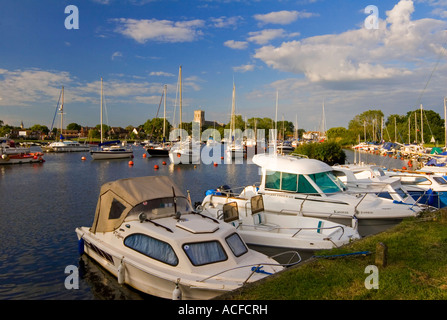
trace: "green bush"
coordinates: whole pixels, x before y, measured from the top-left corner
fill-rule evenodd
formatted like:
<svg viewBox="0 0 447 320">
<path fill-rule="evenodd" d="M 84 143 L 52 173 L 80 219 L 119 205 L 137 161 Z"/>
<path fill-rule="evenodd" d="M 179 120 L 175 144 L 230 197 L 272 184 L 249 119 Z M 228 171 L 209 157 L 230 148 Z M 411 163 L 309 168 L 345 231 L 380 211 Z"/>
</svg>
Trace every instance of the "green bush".
<svg viewBox="0 0 447 320">
<path fill-rule="evenodd" d="M 346 159 L 346 155 L 341 146 L 341 145 L 335 142 L 325 142 L 323 143 L 315 143 L 305 144 L 300 146 L 295 149 L 295 152 L 301 154 L 308 156 L 310 158 L 319 160 L 324 162 L 330 165 L 339 164 L 344 164 Z"/>
</svg>

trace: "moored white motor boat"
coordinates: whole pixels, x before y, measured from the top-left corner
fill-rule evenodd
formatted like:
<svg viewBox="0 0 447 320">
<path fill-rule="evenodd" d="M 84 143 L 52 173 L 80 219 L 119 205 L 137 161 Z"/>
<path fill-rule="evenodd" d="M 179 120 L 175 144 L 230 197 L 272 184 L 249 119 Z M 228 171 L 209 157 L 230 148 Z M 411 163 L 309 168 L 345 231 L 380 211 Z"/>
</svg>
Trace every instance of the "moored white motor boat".
<svg viewBox="0 0 447 320">
<path fill-rule="evenodd" d="M 123 179 L 104 184 L 101 189 L 92 227 L 76 227 L 81 253 L 85 253 L 118 278 L 119 283 L 126 284 L 148 294 L 164 298 L 182 299 L 209 299 L 280 271 L 284 268 L 271 258 L 248 248 L 239 235 L 236 229 L 228 224 L 192 211 L 190 203 L 169 177 L 160 176 Z"/>
<path fill-rule="evenodd" d="M 389 199 L 384 199 L 372 194 L 359 192 L 355 194 L 346 192 L 346 188 L 341 181 L 334 176 L 332 167 L 321 161 L 286 155 L 268 154 L 259 154 L 252 157 L 252 161 L 261 168 L 262 181 L 258 189 L 251 186 L 245 188 L 241 193 L 241 197 L 248 198 L 259 194 L 263 195 L 265 210 L 282 214 L 291 214 L 297 216 L 305 216 L 325 219 L 351 226 L 354 215 L 358 220 L 358 229 L 361 236 L 380 232 L 400 222 L 403 218 L 415 216 L 423 209 L 419 207 L 396 203 Z"/>
<path fill-rule="evenodd" d="M 213 190 L 209 190 L 200 207 L 203 213 L 214 218 L 220 219 L 235 226 L 239 233 L 247 244 L 256 246 L 293 249 L 301 251 L 309 251 L 313 252 L 317 250 L 330 249 L 344 245 L 352 241 L 361 238 L 356 229 L 356 221 L 354 217 L 353 221 L 353 227 L 350 227 L 319 218 L 304 217 L 299 215 L 282 214 L 277 212 L 265 211 L 263 201 L 263 196 L 259 195 L 244 199 L 243 195 L 235 196 L 223 193 Z"/>
</svg>

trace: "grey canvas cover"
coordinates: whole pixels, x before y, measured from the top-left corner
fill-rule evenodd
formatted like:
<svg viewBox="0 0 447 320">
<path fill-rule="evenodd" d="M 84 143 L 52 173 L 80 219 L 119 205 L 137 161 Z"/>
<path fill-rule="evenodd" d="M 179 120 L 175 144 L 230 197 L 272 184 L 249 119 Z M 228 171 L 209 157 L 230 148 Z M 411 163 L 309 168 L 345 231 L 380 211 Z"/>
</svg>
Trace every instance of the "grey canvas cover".
<svg viewBox="0 0 447 320">
<path fill-rule="evenodd" d="M 101 188 L 96 208 L 94 221 L 90 230 L 92 233 L 101 232 L 109 232 L 118 228 L 122 223 L 131 209 L 144 201 L 173 196 L 173 187 L 176 196 L 185 196 L 182 192 L 168 176 L 147 176 L 145 177 L 139 177 L 116 180 L 116 181 L 105 183 Z"/>
</svg>

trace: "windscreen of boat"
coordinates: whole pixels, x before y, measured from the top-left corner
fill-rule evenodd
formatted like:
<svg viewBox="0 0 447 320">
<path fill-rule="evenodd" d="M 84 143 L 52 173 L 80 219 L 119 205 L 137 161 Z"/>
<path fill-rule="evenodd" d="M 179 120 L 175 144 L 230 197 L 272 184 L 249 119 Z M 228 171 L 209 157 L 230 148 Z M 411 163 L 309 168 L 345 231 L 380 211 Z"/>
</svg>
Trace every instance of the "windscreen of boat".
<svg viewBox="0 0 447 320">
<path fill-rule="evenodd" d="M 235 256 L 238 257 L 248 252 L 248 250 L 246 246 L 240 237 L 237 233 L 234 233 L 225 239 L 228 245 Z"/>
<path fill-rule="evenodd" d="M 191 262 L 195 266 L 200 266 L 210 264 L 227 260 L 227 256 L 220 242 L 216 240 L 212 241 L 200 242 L 188 243 L 183 245 L 183 249 L 186 254 Z"/>
<path fill-rule="evenodd" d="M 173 215 L 179 212 L 182 214 L 184 214 L 192 212 L 192 208 L 188 200 L 184 197 L 167 197 L 163 198 L 159 198 L 145 201 L 137 205 L 131 209 L 127 217 L 130 218 L 137 216 L 141 213 L 145 213 L 148 218 L 154 217 L 162 215 L 164 216 Z"/>
<path fill-rule="evenodd" d="M 447 185 L 447 181 L 442 177 L 439 177 L 433 176 L 433 178 L 438 184 L 443 185 Z"/>
<path fill-rule="evenodd" d="M 332 172 L 328 171 L 329 172 L 322 172 L 314 174 L 309 174 L 308 177 L 314 181 L 316 183 L 323 193 L 327 194 L 332 193 L 340 192 L 346 189 L 344 185 L 340 180 L 336 178 Z"/>
</svg>

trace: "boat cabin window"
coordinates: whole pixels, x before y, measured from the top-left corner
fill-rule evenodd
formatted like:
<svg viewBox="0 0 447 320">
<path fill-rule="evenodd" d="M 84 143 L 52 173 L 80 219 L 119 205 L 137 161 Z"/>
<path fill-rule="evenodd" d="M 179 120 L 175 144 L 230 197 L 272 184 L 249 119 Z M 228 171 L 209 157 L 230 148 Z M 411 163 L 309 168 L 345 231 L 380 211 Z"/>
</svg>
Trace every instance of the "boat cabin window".
<svg viewBox="0 0 447 320">
<path fill-rule="evenodd" d="M 430 185 L 432 184 L 430 180 L 423 176 L 403 176 L 397 175 L 392 177 L 399 177 L 402 185 Z"/>
<path fill-rule="evenodd" d="M 446 185 L 447 183 L 447 181 L 442 177 L 437 177 L 433 176 L 433 178 L 438 184 L 442 185 Z"/>
<path fill-rule="evenodd" d="M 145 201 L 137 205 L 129 211 L 128 217 L 137 216 L 141 213 L 145 213 L 148 218 L 151 218 L 159 216 L 167 216 L 174 215 L 177 211 L 183 214 L 190 213 L 192 209 L 188 200 L 184 197 L 167 197 L 165 198 L 161 198 Z"/>
<path fill-rule="evenodd" d="M 226 238 L 226 241 L 234 255 L 238 257 L 248 252 L 248 250 L 246 246 L 240 237 L 237 233 L 235 233 L 230 236 Z"/>
<path fill-rule="evenodd" d="M 124 239 L 124 245 L 138 252 L 156 260 L 163 262 L 170 265 L 175 266 L 178 264 L 178 259 L 172 247 L 167 243 L 162 241 L 143 234 L 132 234 Z"/>
<path fill-rule="evenodd" d="M 294 174 L 276 171 L 267 171 L 265 178 L 265 188 L 269 189 L 302 193 L 309 193 L 319 195 L 317 190 L 312 186 L 305 176 L 301 175 Z"/>
<path fill-rule="evenodd" d="M 334 176 L 332 172 L 319 172 L 321 173 L 311 174 L 308 175 L 310 179 L 311 179 L 319 186 L 323 193 L 333 193 L 341 191 L 345 189 L 343 183 Z"/>
<path fill-rule="evenodd" d="M 121 215 L 126 208 L 123 204 L 116 199 L 113 199 L 109 213 L 109 220 L 112 219 L 117 219 L 121 217 Z"/>
<path fill-rule="evenodd" d="M 193 265 L 196 266 L 200 266 L 214 263 L 226 260 L 227 256 L 221 244 L 217 241 L 209 241 L 205 242 L 188 243 L 183 245 L 183 249 Z"/>
</svg>

